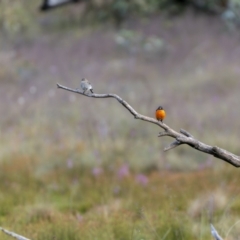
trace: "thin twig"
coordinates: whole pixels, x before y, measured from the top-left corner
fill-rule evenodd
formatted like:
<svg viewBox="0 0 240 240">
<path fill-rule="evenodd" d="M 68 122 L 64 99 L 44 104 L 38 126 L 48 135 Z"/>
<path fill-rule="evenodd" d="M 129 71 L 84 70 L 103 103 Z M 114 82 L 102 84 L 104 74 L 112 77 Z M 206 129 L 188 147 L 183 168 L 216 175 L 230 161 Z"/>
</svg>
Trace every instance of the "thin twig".
<svg viewBox="0 0 240 240">
<path fill-rule="evenodd" d="M 193 135 L 190 134 L 190 133 L 183 129 L 180 129 L 180 133 L 181 133 L 186 136 L 189 137 L 194 138 Z"/>
<path fill-rule="evenodd" d="M 176 140 L 172 142 L 169 146 L 164 148 L 164 150 L 165 152 L 170 150 L 182 144 L 182 143 L 177 140 Z"/>
<path fill-rule="evenodd" d="M 186 144 L 195 149 L 202 152 L 215 156 L 215 157 L 224 161 L 236 167 L 240 167 L 240 157 L 224 149 L 220 148 L 216 146 L 211 146 L 204 143 L 196 139 L 189 133 L 185 130 L 182 129 L 178 132 L 174 130 L 164 123 L 161 122 L 154 119 L 140 114 L 131 106 L 124 100 L 120 97 L 118 95 L 109 93 L 107 94 L 103 94 L 91 93 L 87 94 L 82 92 L 78 89 L 72 89 L 59 84 L 57 84 L 58 88 L 77 93 L 83 95 L 87 97 L 98 98 L 114 98 L 120 103 L 133 115 L 135 119 L 138 119 L 155 124 L 166 131 L 159 133 L 159 137 L 165 136 L 169 136 L 177 140 L 170 144 L 170 146 L 164 149 L 169 150 L 178 146 L 182 144 Z"/>
</svg>

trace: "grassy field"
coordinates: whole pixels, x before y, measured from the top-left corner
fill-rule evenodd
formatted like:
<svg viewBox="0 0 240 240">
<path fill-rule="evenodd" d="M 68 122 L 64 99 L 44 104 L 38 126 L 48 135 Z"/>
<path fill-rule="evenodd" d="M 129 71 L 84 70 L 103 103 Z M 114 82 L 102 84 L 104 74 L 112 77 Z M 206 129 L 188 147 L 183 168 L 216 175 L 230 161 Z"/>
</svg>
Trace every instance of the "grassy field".
<svg viewBox="0 0 240 240">
<path fill-rule="evenodd" d="M 11 41 L 1 40 L 0 59 L 0 116 L 1 132 L 0 141 L 0 226 L 36 240 L 121 239 L 211 239 L 209 221 L 213 221 L 220 234 L 228 239 L 239 239 L 239 225 L 233 226 L 239 219 L 240 209 L 239 182 L 239 170 L 217 159 L 184 146 L 166 153 L 162 150 L 173 139 L 157 137 L 160 129 L 151 124 L 135 120 L 119 103 L 112 99 L 92 99 L 57 89 L 56 82 L 74 88 L 79 87 L 80 79 L 85 77 L 92 81 L 96 93 L 115 93 L 121 96 L 135 108 L 139 113 L 153 117 L 156 108 L 161 105 L 167 110 L 166 124 L 176 130 L 183 128 L 205 143 L 222 147 L 240 156 L 239 143 L 240 116 L 239 103 L 240 75 L 239 60 L 239 36 L 235 33 L 229 33 L 217 19 L 205 16 L 194 17 L 190 12 L 171 20 L 158 17 L 140 22 L 130 21 L 126 26 L 134 40 L 129 40 L 128 45 L 120 45 L 115 41 L 124 34 L 107 26 L 91 30 L 84 28 L 52 31 L 51 24 L 41 34 L 25 39 Z M 143 48 L 153 36 L 164 44 L 160 50 L 147 51 Z M 1 233 L 0 239 L 10 239 Z"/>
</svg>

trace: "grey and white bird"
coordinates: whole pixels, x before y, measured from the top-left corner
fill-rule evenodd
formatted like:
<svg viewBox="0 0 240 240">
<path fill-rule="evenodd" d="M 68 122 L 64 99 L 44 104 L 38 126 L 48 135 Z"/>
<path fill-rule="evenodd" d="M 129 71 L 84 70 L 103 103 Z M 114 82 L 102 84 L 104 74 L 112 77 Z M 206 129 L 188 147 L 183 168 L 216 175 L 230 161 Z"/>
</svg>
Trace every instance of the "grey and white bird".
<svg viewBox="0 0 240 240">
<path fill-rule="evenodd" d="M 91 91 L 89 92 L 93 93 L 93 88 L 90 82 L 85 78 L 84 77 L 81 81 L 81 85 L 80 83 L 81 88 L 83 91 L 84 94 L 86 91 Z"/>
</svg>

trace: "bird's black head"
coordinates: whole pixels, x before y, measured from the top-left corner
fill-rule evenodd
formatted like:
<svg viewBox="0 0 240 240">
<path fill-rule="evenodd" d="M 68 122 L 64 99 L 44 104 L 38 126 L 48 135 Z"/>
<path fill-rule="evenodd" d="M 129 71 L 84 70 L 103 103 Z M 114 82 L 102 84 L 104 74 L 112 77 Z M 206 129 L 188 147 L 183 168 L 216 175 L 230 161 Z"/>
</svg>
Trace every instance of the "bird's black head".
<svg viewBox="0 0 240 240">
<path fill-rule="evenodd" d="M 162 106 L 160 106 L 156 109 L 159 110 L 163 110 Z"/>
</svg>

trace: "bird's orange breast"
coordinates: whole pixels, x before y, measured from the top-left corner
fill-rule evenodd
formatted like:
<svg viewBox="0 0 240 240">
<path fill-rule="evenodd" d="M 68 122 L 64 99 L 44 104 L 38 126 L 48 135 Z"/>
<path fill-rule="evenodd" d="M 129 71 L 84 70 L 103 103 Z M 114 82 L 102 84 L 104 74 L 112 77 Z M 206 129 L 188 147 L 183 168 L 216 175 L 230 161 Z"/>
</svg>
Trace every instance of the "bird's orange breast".
<svg viewBox="0 0 240 240">
<path fill-rule="evenodd" d="M 162 109 L 160 110 L 156 110 L 156 119 L 159 120 L 163 120 L 165 118 L 166 114 L 164 110 Z"/>
</svg>

